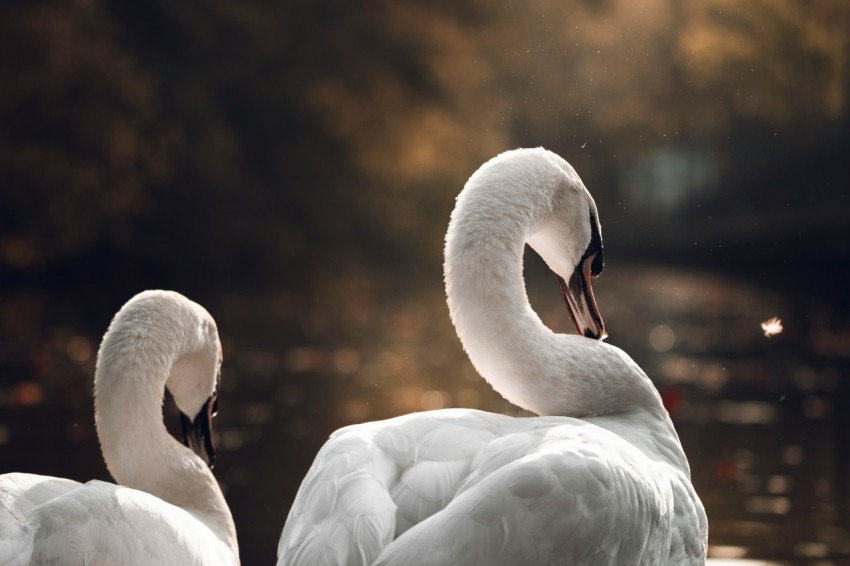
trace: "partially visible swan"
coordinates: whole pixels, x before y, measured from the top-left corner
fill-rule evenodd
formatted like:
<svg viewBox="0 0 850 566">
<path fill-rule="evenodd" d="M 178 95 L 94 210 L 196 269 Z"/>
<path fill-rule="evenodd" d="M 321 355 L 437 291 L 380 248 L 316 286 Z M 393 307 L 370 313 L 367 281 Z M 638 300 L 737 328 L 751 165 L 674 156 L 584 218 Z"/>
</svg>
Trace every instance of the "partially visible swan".
<svg viewBox="0 0 850 566">
<path fill-rule="evenodd" d="M 93 480 L 85 484 L 66 479 L 22 473 L 0 475 L 0 564 L 67 565 L 235 565 L 239 563 L 237 539 L 232 516 L 210 468 L 214 462 L 211 422 L 216 411 L 221 349 L 215 322 L 205 309 L 176 292 L 148 290 L 133 297 L 116 314 L 100 345 L 95 376 L 95 422 L 106 465 L 119 485 Z M 168 388 L 181 412 L 187 448 L 168 434 L 162 416 L 164 389 Z"/>
<path fill-rule="evenodd" d="M 510 402 L 546 417 L 518 418 L 465 409 L 430 411 L 344 428 L 334 433 L 318 454 L 293 503 L 278 546 L 278 565 L 330 564 L 599 565 L 703 565 L 707 548 L 707 522 L 704 509 L 691 484 L 689 466 L 676 432 L 652 382 L 625 352 L 600 340 L 606 331 L 592 292 L 591 277 L 602 271 L 602 241 L 596 205 L 573 168 L 556 154 L 539 148 L 509 151 L 493 158 L 472 175 L 458 198 L 446 236 L 445 277 L 450 315 L 465 349 L 478 372 Z M 522 257 L 527 242 L 558 276 L 579 335 L 556 334 L 546 327 L 530 307 L 523 282 Z"/>
</svg>

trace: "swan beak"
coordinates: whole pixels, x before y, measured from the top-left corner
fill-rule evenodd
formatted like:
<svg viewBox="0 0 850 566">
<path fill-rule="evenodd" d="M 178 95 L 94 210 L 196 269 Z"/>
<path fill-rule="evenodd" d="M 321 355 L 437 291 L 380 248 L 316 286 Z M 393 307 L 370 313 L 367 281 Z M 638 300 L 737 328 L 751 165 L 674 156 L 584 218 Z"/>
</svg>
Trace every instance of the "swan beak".
<svg viewBox="0 0 850 566">
<path fill-rule="evenodd" d="M 215 464 L 215 451 L 212 430 L 212 419 L 216 412 L 217 404 L 217 398 L 213 394 L 202 406 L 194 420 L 181 412 L 180 416 L 183 434 L 183 443 L 205 461 L 211 470 Z"/>
<path fill-rule="evenodd" d="M 593 272 L 593 265 L 598 253 L 592 253 L 583 258 L 571 277 L 568 284 L 563 278 L 559 277 L 560 286 L 573 322 L 578 333 L 586 337 L 599 340 L 604 339 L 606 335 L 604 323 L 593 293 L 591 281 Z"/>
</svg>

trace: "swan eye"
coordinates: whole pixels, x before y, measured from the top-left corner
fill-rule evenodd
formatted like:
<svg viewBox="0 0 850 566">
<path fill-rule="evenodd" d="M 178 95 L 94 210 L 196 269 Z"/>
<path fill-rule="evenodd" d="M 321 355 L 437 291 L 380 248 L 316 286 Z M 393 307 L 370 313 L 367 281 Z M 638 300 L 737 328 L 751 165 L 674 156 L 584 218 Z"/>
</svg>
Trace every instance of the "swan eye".
<svg viewBox="0 0 850 566">
<path fill-rule="evenodd" d="M 602 273 L 604 266 L 601 232 L 595 216 L 591 211 L 590 217 L 591 231 L 591 241 L 586 252 L 586 258 L 593 254 L 591 266 L 591 272 L 592 276 L 597 276 Z"/>
<path fill-rule="evenodd" d="M 601 249 L 595 256 L 592 262 L 591 267 L 591 273 L 593 276 L 597 276 L 602 273 L 604 265 L 603 253 Z"/>
<path fill-rule="evenodd" d="M 219 410 L 219 390 L 220 386 L 217 384 L 215 391 L 213 392 L 210 412 L 210 416 L 215 417 Z"/>
</svg>

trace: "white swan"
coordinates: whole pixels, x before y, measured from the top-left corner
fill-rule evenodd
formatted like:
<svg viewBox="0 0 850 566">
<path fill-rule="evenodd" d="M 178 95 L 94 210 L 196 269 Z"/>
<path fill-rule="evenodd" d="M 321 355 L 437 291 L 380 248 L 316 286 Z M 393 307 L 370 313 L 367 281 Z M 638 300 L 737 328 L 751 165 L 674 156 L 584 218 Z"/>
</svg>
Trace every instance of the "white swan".
<svg viewBox="0 0 850 566">
<path fill-rule="evenodd" d="M 336 432 L 320 451 L 298 491 L 278 546 L 278 565 L 311 564 L 619 565 L 704 564 L 707 546 L 707 522 L 704 509 L 691 484 L 689 466 L 673 426 L 651 381 L 626 353 L 601 341 L 605 328 L 592 294 L 591 277 L 602 270 L 601 236 L 595 203 L 572 167 L 560 157 L 541 148 L 510 151 L 497 156 L 474 173 L 459 196 L 446 237 L 445 278 L 451 316 L 464 347 L 479 373 L 509 401 L 546 417 L 516 418 L 466 409 L 431 411 L 347 427 Z M 553 333 L 542 323 L 527 301 L 522 273 L 522 256 L 527 241 L 557 274 L 580 336 Z"/>
<path fill-rule="evenodd" d="M 105 463 L 119 485 L 94 480 L 84 484 L 65 479 L 16 472 L 0 476 L 0 564 L 65 565 L 236 565 L 239 561 L 235 527 L 228 507 L 210 468 L 215 458 L 210 425 L 216 410 L 221 350 L 215 322 L 206 310 L 176 292 L 148 290 L 132 298 L 118 311 L 100 345 L 95 376 L 95 421 Z M 181 412 L 188 449 L 169 435 L 163 423 L 162 406 L 165 387 L 169 389 Z"/>
</svg>

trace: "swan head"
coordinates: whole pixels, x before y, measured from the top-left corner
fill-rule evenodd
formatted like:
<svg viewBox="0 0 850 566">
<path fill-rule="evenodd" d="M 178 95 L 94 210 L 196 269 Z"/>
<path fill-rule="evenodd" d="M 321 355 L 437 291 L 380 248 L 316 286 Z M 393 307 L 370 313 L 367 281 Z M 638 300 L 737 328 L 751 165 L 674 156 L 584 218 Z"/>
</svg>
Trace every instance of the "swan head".
<svg viewBox="0 0 850 566">
<path fill-rule="evenodd" d="M 577 332 L 587 338 L 602 339 L 606 336 L 604 323 L 593 293 L 592 279 L 602 273 L 604 265 L 601 231 L 596 204 L 575 170 L 561 157 L 551 152 L 539 148 L 530 151 L 532 156 L 542 157 L 551 174 L 544 177 L 547 181 L 528 188 L 540 192 L 542 205 L 537 207 L 537 222 L 533 224 L 527 237 L 527 242 L 543 259 L 558 278 L 564 298 Z"/>
<path fill-rule="evenodd" d="M 458 196 L 446 237 L 446 279 L 451 313 L 459 302 L 451 298 L 463 281 L 472 290 L 483 292 L 504 283 L 479 280 L 491 270 L 487 263 L 505 253 L 518 242 L 527 243 L 538 253 L 559 278 L 564 296 L 578 333 L 593 340 L 605 337 L 605 326 L 593 294 L 592 278 L 601 273 L 603 268 L 602 237 L 596 204 L 576 172 L 562 157 L 542 148 L 524 148 L 504 152 L 482 165 L 470 178 Z"/>
<path fill-rule="evenodd" d="M 193 335 L 194 348 L 177 359 L 171 368 L 166 385 L 179 410 L 184 444 L 191 449 L 207 463 L 210 468 L 214 468 L 215 460 L 212 420 L 218 412 L 222 352 L 215 321 L 203 307 L 184 298 L 193 314 L 188 332 Z"/>
<path fill-rule="evenodd" d="M 121 415 L 136 415 L 140 406 L 161 407 L 163 389 L 168 389 L 181 413 L 185 443 L 211 467 L 215 457 L 211 421 L 216 412 L 222 351 L 216 326 L 210 314 L 201 306 L 176 292 L 154 290 L 141 292 L 129 300 L 115 316 L 101 343 L 95 375 L 96 422 Z M 101 440 L 112 433 L 108 427 L 102 430 L 98 424 Z M 129 391 L 130 398 L 126 397 L 120 391 Z M 156 405 L 148 402 L 155 399 L 161 401 Z M 146 419 L 154 418 L 143 411 Z"/>
<path fill-rule="evenodd" d="M 212 421 L 218 412 L 219 378 L 211 395 L 204 399 L 197 409 L 180 410 L 181 427 L 184 444 L 204 460 L 211 469 L 215 466 L 215 450 Z M 176 403 L 180 409 L 177 394 L 172 393 Z M 196 403 L 189 401 L 193 404 L 187 405 L 194 407 Z M 184 397 L 183 401 L 184 407 L 187 401 Z"/>
</svg>

